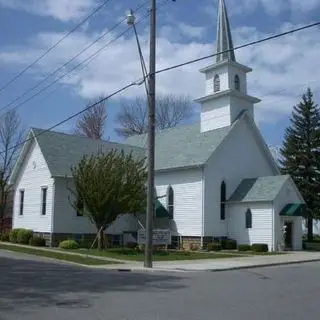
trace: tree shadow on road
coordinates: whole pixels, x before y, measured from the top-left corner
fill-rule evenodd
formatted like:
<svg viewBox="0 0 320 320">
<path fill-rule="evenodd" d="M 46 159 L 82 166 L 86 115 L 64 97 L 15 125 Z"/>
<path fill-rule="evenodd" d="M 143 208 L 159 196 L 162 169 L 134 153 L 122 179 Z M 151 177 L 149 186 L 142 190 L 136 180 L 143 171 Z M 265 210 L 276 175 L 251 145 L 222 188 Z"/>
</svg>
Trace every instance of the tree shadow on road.
<svg viewBox="0 0 320 320">
<path fill-rule="evenodd" d="M 106 293 L 146 291 L 151 293 L 157 291 L 168 291 L 177 290 L 186 287 L 182 283 L 183 278 L 180 276 L 174 276 L 167 273 L 160 274 L 150 273 L 128 273 L 106 270 L 91 269 L 54 263 L 25 260 L 0 258 L 0 313 L 14 311 L 30 311 L 34 308 L 55 306 L 62 308 L 90 308 L 94 298 Z"/>
</svg>

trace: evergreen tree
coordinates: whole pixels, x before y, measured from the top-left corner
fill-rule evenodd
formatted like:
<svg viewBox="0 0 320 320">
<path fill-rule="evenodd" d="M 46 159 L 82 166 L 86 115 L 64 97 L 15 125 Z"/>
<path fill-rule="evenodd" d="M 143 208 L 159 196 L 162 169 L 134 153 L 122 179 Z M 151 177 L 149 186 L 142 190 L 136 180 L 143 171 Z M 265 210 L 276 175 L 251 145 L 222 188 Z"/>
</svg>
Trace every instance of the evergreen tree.
<svg viewBox="0 0 320 320">
<path fill-rule="evenodd" d="M 280 161 L 282 168 L 283 174 L 290 174 L 303 196 L 307 206 L 306 219 L 307 217 L 308 240 L 313 240 L 313 218 L 319 218 L 319 207 L 320 203 L 319 199 L 320 191 L 320 111 L 318 105 L 314 102 L 311 90 L 309 87 L 304 95 L 303 93 L 301 102 L 295 106 L 290 120 L 291 124 L 285 131 L 283 146 L 281 150 L 282 159 Z"/>
</svg>

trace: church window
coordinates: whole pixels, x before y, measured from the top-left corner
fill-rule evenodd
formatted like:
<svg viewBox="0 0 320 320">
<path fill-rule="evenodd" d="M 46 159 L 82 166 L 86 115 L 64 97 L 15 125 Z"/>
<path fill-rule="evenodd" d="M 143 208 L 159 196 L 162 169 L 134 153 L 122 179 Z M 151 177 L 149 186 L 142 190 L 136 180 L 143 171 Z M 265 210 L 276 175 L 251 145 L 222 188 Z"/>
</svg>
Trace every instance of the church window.
<svg viewBox="0 0 320 320">
<path fill-rule="evenodd" d="M 235 90 L 241 91 L 240 90 L 240 79 L 238 75 L 235 75 L 234 81 L 235 85 Z"/>
<path fill-rule="evenodd" d="M 225 220 L 225 215 L 226 197 L 226 185 L 224 181 L 221 183 L 220 190 L 220 218 L 221 220 Z"/>
<path fill-rule="evenodd" d="M 216 92 L 220 91 L 220 79 L 219 75 L 216 74 L 214 78 L 214 92 Z"/>
<path fill-rule="evenodd" d="M 246 212 L 245 218 L 246 228 L 248 229 L 252 228 L 252 213 L 250 209 L 249 208 Z"/>
<path fill-rule="evenodd" d="M 170 215 L 173 216 L 174 210 L 174 192 L 172 186 L 169 186 L 167 190 L 167 208 L 169 212 Z"/>
</svg>

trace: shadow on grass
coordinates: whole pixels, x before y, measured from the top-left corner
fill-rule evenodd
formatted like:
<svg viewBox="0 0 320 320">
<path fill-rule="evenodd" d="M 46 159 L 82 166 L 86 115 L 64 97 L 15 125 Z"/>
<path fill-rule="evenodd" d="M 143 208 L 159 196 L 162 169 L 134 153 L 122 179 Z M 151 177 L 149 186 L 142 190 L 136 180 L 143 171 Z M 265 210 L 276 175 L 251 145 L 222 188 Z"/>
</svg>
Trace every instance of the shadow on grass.
<svg viewBox="0 0 320 320">
<path fill-rule="evenodd" d="M 93 300 L 103 294 L 115 292 L 158 291 L 171 291 L 186 287 L 181 284 L 182 277 L 174 276 L 169 274 L 141 273 L 123 273 L 115 271 L 89 269 L 81 267 L 38 261 L 14 259 L 0 257 L 0 313 L 12 311 L 22 313 L 33 308 L 55 306 L 59 308 L 90 308 Z"/>
</svg>

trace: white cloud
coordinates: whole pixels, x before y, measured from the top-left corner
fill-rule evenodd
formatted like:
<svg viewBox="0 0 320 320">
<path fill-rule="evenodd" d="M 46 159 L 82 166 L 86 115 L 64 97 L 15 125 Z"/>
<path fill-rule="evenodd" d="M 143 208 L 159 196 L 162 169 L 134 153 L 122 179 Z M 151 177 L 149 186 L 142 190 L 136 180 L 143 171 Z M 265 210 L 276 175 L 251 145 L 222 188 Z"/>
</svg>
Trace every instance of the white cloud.
<svg viewBox="0 0 320 320">
<path fill-rule="evenodd" d="M 286 10 L 293 12 L 308 12 L 313 10 L 319 6 L 319 0 L 260 0 L 226 0 L 227 8 L 230 16 L 235 15 L 250 14 L 254 12 L 259 9 L 260 5 L 268 15 L 277 15 Z M 218 1 L 213 2 L 210 0 L 203 8 L 203 10 L 212 17 L 216 15 Z"/>
<path fill-rule="evenodd" d="M 318 34 L 318 29 L 314 28 L 236 51 L 236 56 L 238 61 L 253 68 L 253 72 L 248 75 L 248 93 L 257 96 L 263 100 L 256 108 L 257 121 L 274 122 L 289 114 L 308 84 L 315 91 L 320 88 L 320 66 L 317 62 L 320 49 L 320 43 L 313 41 Z M 141 78 L 141 70 L 135 38 L 127 36 L 119 39 L 111 45 L 85 67 L 72 73 L 62 81 L 64 85 L 83 98 L 90 99 L 104 93 L 110 93 L 135 80 Z M 196 99 L 204 94 L 204 76 L 198 72 L 199 68 L 212 63 L 213 59 L 203 61 L 157 75 L 157 93 L 168 93 L 187 94 Z M 161 30 L 157 42 L 157 69 L 159 69 L 210 54 L 214 47 L 214 43 L 204 43 L 197 39 L 190 43 L 183 42 L 179 39 L 166 38 Z M 79 31 L 66 39 L 54 52 L 41 61 L 37 69 L 32 72 L 38 77 L 50 72 L 71 58 L 85 46 L 96 38 L 98 34 L 86 34 Z M 16 48 L 5 51 L 0 51 L 0 63 L 8 64 L 14 66 L 25 65 L 30 62 L 44 50 L 62 36 L 57 33 L 41 34 L 25 47 Z M 268 36 L 258 31 L 254 28 L 244 27 L 234 30 L 235 46 Z M 75 65 L 93 53 L 115 36 L 113 35 L 95 45 L 86 53 L 78 58 L 71 67 Z M 148 38 L 147 29 L 140 33 L 140 39 L 146 61 L 148 62 Z M 119 96 L 131 98 L 138 94 L 144 94 L 144 87 L 133 87 Z M 285 24 L 280 31 L 291 29 L 296 26 Z"/>
<path fill-rule="evenodd" d="M 0 5 L 6 7 L 13 9 L 22 10 L 34 14 L 44 16 L 50 16 L 56 19 L 63 21 L 75 20 L 83 17 L 97 4 L 97 0 L 78 0 L 74 1 L 66 0 L 0 0 Z"/>
</svg>

